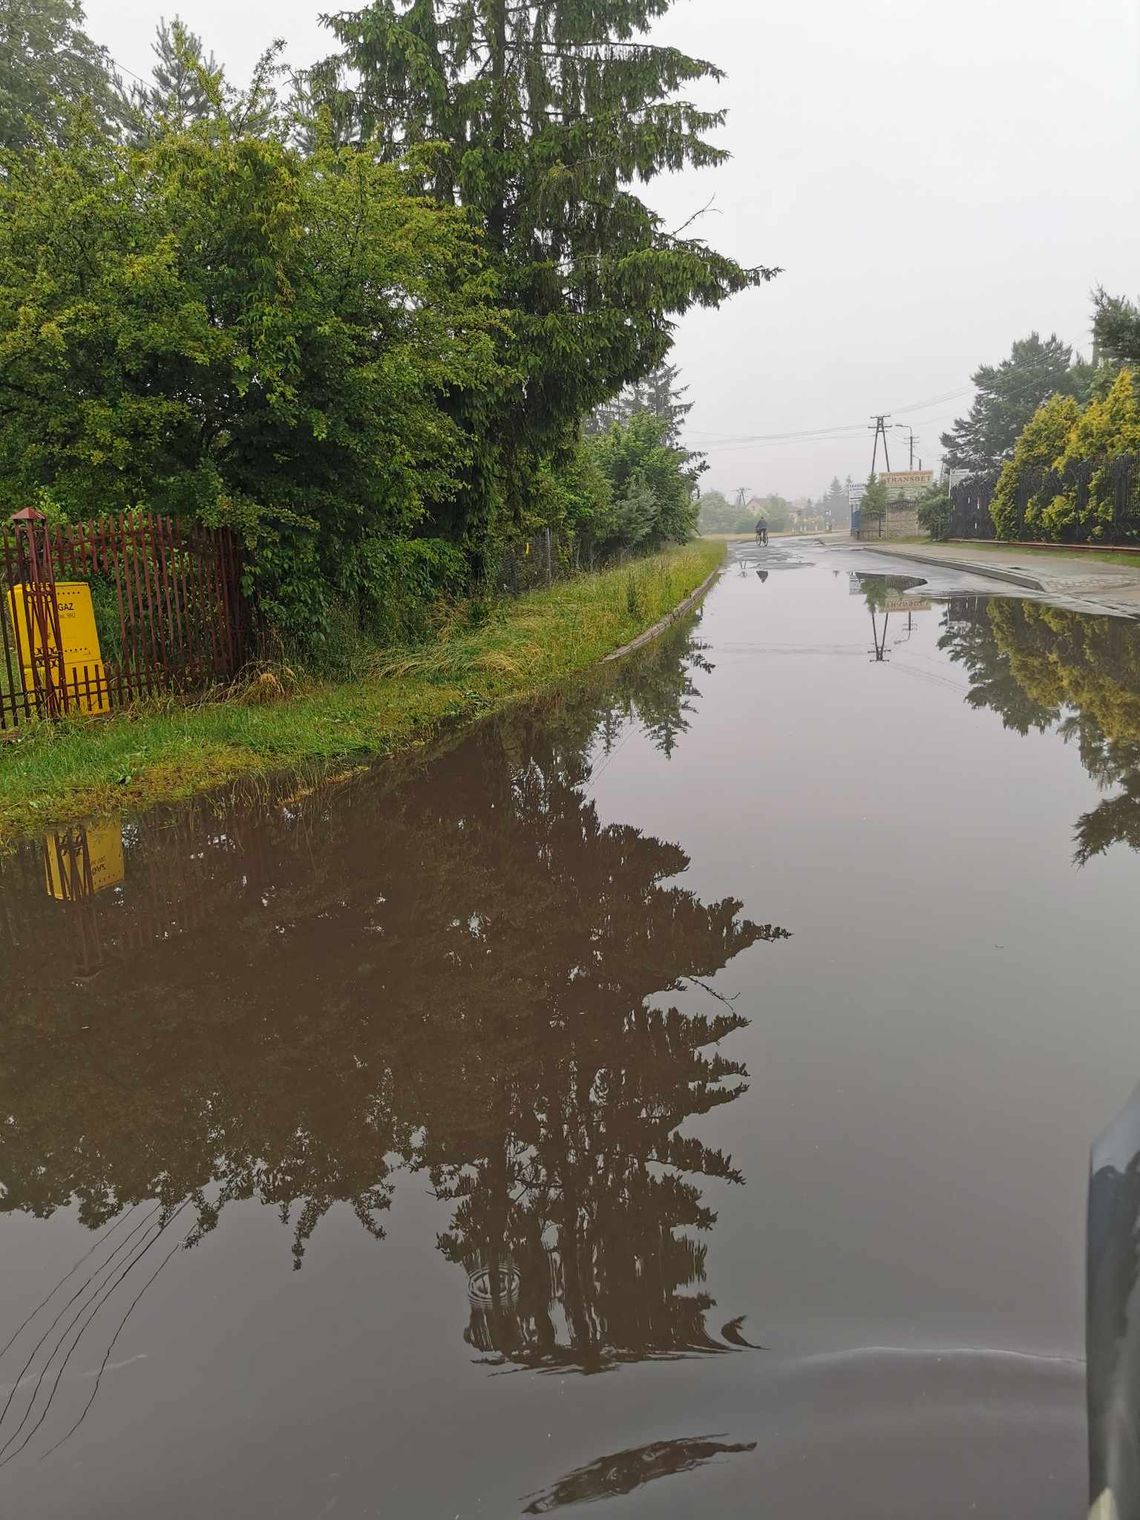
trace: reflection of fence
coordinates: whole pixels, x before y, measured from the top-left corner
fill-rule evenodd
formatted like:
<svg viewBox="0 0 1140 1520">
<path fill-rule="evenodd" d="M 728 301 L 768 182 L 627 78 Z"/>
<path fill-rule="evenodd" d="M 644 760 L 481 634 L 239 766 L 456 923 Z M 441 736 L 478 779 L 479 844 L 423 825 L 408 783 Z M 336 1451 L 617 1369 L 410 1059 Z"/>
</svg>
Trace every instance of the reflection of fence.
<svg viewBox="0 0 1140 1520">
<path fill-rule="evenodd" d="M 166 691 L 187 692 L 233 676 L 245 659 L 246 627 L 236 540 L 231 532 L 146 513 L 131 513 L 84 523 L 49 524 L 41 514 L 28 508 L 0 530 L 0 730 L 35 717 L 57 717 L 70 712 L 100 712 Z"/>
<path fill-rule="evenodd" d="M 328 793 L 314 787 L 312 804 L 290 804 L 287 824 L 280 810 L 261 819 L 240 797 L 190 804 L 171 813 L 154 832 L 125 838 L 119 822 L 91 823 L 49 832 L 37 853 L 27 850 L 4 866 L 8 892 L 0 892 L 0 958 L 13 967 L 35 965 L 35 974 L 45 986 L 55 978 L 88 977 L 110 965 L 138 958 L 157 943 L 169 944 L 210 923 L 262 889 L 270 842 L 307 839 L 314 808 Z M 120 890 L 126 880 L 130 866 L 130 891 Z"/>
<path fill-rule="evenodd" d="M 1140 542 L 1140 455 L 1125 454 L 1108 461 L 1080 460 L 1060 469 L 1023 470 L 1014 493 L 1014 540 L 1035 541 L 1046 537 L 1039 519 L 1026 523 L 1031 506 L 1042 507 L 1060 497 L 1069 498 L 1066 519 L 1058 534 L 1048 533 L 1049 540 L 1069 544 L 1124 544 Z M 950 492 L 952 511 L 950 537 L 993 541 L 996 532 L 990 511 L 999 478 L 996 474 L 970 478 L 954 485 Z"/>
</svg>

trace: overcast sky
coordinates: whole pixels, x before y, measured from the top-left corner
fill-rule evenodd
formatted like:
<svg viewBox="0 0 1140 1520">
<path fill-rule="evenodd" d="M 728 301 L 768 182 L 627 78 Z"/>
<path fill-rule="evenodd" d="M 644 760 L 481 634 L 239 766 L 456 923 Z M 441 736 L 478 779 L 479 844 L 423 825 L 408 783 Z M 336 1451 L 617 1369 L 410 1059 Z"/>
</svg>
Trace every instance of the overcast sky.
<svg viewBox="0 0 1140 1520">
<path fill-rule="evenodd" d="M 715 197 L 715 208 L 697 225 L 701 235 L 747 264 L 784 265 L 780 279 L 714 313 L 693 313 L 680 323 L 676 353 L 691 389 L 690 441 L 710 454 L 706 486 L 817 495 L 835 473 L 864 478 L 870 466 L 869 414 L 883 410 L 914 427 L 925 464 L 937 462 L 939 432 L 968 405 L 969 376 L 979 363 L 1003 358 L 1013 340 L 1036 328 L 1088 349 L 1090 288 L 1140 295 L 1140 3 L 1128 0 L 679 0 L 658 36 L 722 65 L 730 77 L 707 96 L 730 111 L 722 142 L 734 156 L 725 169 L 655 182 L 650 198 L 674 226 Z M 179 12 L 240 80 L 275 34 L 289 40 L 289 62 L 301 67 L 330 49 L 309 1 L 181 0 Z M 126 69 L 145 74 L 154 26 L 175 7 L 142 0 L 87 0 L 88 29 Z M 840 427 L 851 431 L 826 439 L 755 442 L 756 436 Z M 906 434 L 892 433 L 892 465 L 906 464 Z"/>
</svg>

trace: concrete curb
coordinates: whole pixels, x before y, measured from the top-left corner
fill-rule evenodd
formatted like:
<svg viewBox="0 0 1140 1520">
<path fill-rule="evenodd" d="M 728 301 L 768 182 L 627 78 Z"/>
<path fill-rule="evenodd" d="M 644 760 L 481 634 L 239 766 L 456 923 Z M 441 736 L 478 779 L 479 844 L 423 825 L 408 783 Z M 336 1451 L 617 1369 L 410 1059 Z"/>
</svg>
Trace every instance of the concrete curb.
<svg viewBox="0 0 1140 1520">
<path fill-rule="evenodd" d="M 600 663 L 604 664 L 612 662 L 634 652 L 659 637 L 677 621 L 694 608 L 707 592 L 713 583 L 722 573 L 725 567 L 721 565 L 716 568 L 697 589 L 668 614 L 635 640 L 605 657 Z"/>
</svg>

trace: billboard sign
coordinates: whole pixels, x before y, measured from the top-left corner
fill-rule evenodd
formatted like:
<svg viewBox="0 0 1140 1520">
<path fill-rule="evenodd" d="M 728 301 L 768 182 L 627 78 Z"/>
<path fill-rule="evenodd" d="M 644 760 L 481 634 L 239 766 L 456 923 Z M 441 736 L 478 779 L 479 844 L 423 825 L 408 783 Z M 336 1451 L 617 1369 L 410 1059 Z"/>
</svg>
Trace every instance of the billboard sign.
<svg viewBox="0 0 1140 1520">
<path fill-rule="evenodd" d="M 934 470 L 909 470 L 905 471 L 885 471 L 877 478 L 886 486 L 889 496 L 893 499 L 910 499 L 930 488 L 934 482 Z"/>
</svg>

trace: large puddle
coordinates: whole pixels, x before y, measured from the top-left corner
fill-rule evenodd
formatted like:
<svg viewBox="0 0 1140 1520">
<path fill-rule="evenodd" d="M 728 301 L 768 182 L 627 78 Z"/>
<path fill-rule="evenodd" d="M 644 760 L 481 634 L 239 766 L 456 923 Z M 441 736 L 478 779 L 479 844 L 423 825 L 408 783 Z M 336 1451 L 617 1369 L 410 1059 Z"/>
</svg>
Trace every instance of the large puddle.
<svg viewBox="0 0 1140 1520">
<path fill-rule="evenodd" d="M 916 576 L 839 550 L 741 555 L 693 625 L 581 688 L 487 725 L 428 759 L 53 836 L 6 863 L 0 877 L 0 1515 L 73 1520 L 513 1516 L 584 1506 L 613 1516 L 1074 1517 L 1084 1505 L 1084 1216 L 1089 1146 L 1140 1078 L 1140 1030 L 1134 989 L 1140 836 L 1140 632 L 1135 625 L 944 584 L 945 600 L 906 599 Z"/>
</svg>

